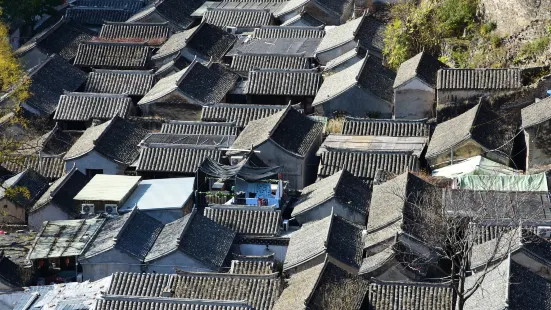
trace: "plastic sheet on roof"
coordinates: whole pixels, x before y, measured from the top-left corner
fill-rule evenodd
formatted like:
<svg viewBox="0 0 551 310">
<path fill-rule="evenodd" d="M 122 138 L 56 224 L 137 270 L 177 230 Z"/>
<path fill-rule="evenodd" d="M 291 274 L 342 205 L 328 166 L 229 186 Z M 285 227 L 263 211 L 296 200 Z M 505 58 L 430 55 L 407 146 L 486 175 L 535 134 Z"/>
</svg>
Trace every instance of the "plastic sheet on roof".
<svg viewBox="0 0 551 310">
<path fill-rule="evenodd" d="M 547 178 L 544 172 L 539 174 L 525 175 L 464 175 L 457 178 L 458 187 L 462 189 L 492 191 L 512 191 L 535 192 L 548 192 Z"/>
</svg>

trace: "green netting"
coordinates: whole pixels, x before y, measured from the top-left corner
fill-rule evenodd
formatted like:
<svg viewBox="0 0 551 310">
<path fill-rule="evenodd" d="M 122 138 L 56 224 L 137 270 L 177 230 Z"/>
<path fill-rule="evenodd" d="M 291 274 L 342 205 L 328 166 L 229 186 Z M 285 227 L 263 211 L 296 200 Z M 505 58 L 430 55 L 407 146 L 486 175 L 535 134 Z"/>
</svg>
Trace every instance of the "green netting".
<svg viewBox="0 0 551 310">
<path fill-rule="evenodd" d="M 504 191 L 520 191 L 543 192 L 547 192 L 548 190 L 545 173 L 539 173 L 541 174 L 523 175 L 463 175 L 457 177 L 458 186 L 462 189 L 481 190 Z"/>
</svg>

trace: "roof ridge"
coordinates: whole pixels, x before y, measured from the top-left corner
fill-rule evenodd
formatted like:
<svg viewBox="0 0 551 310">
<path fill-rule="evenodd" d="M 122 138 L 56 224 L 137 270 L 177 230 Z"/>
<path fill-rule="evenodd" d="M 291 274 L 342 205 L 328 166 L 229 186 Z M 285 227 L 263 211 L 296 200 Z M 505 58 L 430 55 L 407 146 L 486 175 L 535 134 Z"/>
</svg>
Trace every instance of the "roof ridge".
<svg viewBox="0 0 551 310">
<path fill-rule="evenodd" d="M 305 69 L 286 69 L 266 68 L 254 68 L 249 71 L 254 72 L 274 72 L 293 73 L 310 73 L 321 74 L 321 73 L 317 71 L 317 68 Z M 288 58 L 289 56 L 284 55 Z"/>
<path fill-rule="evenodd" d="M 256 279 L 275 279 L 279 277 L 279 272 L 274 272 L 270 274 L 235 274 L 215 272 L 195 272 L 183 270 L 175 267 L 177 276 L 200 277 L 210 277 L 229 278 L 233 278 Z"/>
<path fill-rule="evenodd" d="M 290 110 L 291 109 L 292 109 L 290 102 L 285 109 L 279 112 L 272 115 L 273 116 L 268 116 L 271 117 L 277 115 L 278 113 L 282 113 L 282 114 L 277 121 L 276 124 L 274 124 L 268 133 L 268 140 L 271 137 L 283 120 L 287 115 Z M 258 120 L 263 120 L 261 119 L 260 119 Z"/>
<path fill-rule="evenodd" d="M 119 22 L 105 21 L 103 25 L 113 25 L 132 26 L 152 26 L 150 27 L 157 26 L 168 26 L 169 24 L 169 22 L 168 21 L 164 22 L 148 23 L 144 22 Z"/>
<path fill-rule="evenodd" d="M 111 119 L 112 120 L 107 121 L 105 127 L 99 135 L 93 141 L 94 149 L 97 144 L 97 143 L 113 125 L 114 122 L 120 118 L 116 115 Z M 99 126 L 104 125 L 102 124 L 98 125 L 96 126 Z M 90 127 L 88 129 L 92 128 L 94 127 Z"/>
<path fill-rule="evenodd" d="M 216 108 L 220 107 L 237 108 L 248 108 L 269 109 L 284 109 L 288 106 L 286 105 L 257 105 L 249 104 L 229 103 L 219 103 L 215 104 L 206 106 L 203 106 L 203 108 Z"/>
<path fill-rule="evenodd" d="M 103 69 L 97 69 L 93 68 L 91 73 L 109 73 L 128 74 L 134 74 L 138 75 L 138 74 L 142 75 L 153 74 L 154 72 L 154 70 L 153 69 L 149 70 L 123 70 Z"/>
<path fill-rule="evenodd" d="M 62 187 L 66 184 L 71 177 L 77 171 L 79 171 L 77 167 L 76 169 L 76 165 L 73 165 L 73 166 L 69 172 L 61 178 L 63 178 L 63 179 L 51 193 L 50 191 L 50 197 L 53 198 L 61 188 Z"/>
<path fill-rule="evenodd" d="M 39 34 L 39 35 L 34 42 L 35 43 L 37 43 L 41 41 L 47 36 L 49 35 L 56 30 L 63 24 L 68 23 L 69 19 L 66 18 L 66 16 L 62 16 L 61 19 L 45 31 L 44 32 Z"/>
<path fill-rule="evenodd" d="M 138 208 L 133 208 L 128 216 L 128 217 L 120 229 L 117 233 L 117 235 L 113 237 L 114 242 L 115 240 L 115 245 L 120 238 L 124 232 L 124 231 L 135 216 L 139 211 Z"/>
<path fill-rule="evenodd" d="M 313 288 L 311 292 L 308 295 L 304 302 L 304 305 L 308 305 L 316 290 L 327 267 L 329 263 L 328 255 L 326 252 L 325 257 L 323 262 L 323 266 L 319 273 Z"/>
<path fill-rule="evenodd" d="M 107 301 L 111 300 L 116 301 L 143 302 L 152 302 L 161 303 L 178 304 L 191 303 L 201 305 L 221 305 L 235 307 L 243 307 L 249 309 L 250 305 L 244 301 L 223 300 L 205 299 L 182 298 L 178 298 L 154 297 L 148 297 L 125 295 L 114 295 L 102 294 L 102 299 Z"/>
<path fill-rule="evenodd" d="M 120 94 L 102 93 L 82 92 L 67 92 L 62 95 L 62 96 L 71 97 L 96 97 L 117 98 L 125 98 L 132 99 L 126 94 Z"/>
<path fill-rule="evenodd" d="M 218 122 L 198 121 L 194 121 L 174 120 L 166 120 L 168 121 L 164 124 L 184 125 L 190 125 L 211 126 L 223 126 L 232 127 L 236 126 L 235 122 Z"/>
<path fill-rule="evenodd" d="M 268 13 L 271 11 L 268 9 L 248 9 L 230 8 L 214 8 L 210 7 L 206 10 L 207 12 L 212 11 L 224 11 L 243 12 L 261 12 Z"/>
<path fill-rule="evenodd" d="M 189 214 L 190 218 L 188 219 L 184 228 L 179 236 L 177 236 L 177 240 L 176 238 L 178 248 L 183 239 L 183 237 L 191 225 L 193 220 L 195 219 L 195 216 L 197 216 L 197 209 L 195 208 L 193 208 L 191 213 Z"/>
</svg>

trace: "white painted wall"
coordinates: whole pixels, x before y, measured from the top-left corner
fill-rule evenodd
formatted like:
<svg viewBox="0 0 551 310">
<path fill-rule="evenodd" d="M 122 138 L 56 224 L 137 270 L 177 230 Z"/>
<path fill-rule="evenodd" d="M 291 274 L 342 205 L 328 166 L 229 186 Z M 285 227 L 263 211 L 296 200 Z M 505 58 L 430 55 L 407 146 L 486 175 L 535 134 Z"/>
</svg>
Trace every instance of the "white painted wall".
<svg viewBox="0 0 551 310">
<path fill-rule="evenodd" d="M 47 221 L 66 220 L 70 219 L 69 215 L 56 205 L 54 203 L 50 203 L 50 204 L 33 213 L 30 213 L 28 217 L 28 226 L 38 232 L 42 227 L 44 222 Z"/>
<path fill-rule="evenodd" d="M 103 169 L 103 174 L 119 175 L 124 173 L 126 166 L 118 164 L 102 155 L 94 150 L 81 157 L 74 159 L 69 160 L 65 162 L 66 172 L 68 173 L 73 167 L 74 164 L 77 168 L 84 173 L 86 173 L 86 169 Z"/>
<path fill-rule="evenodd" d="M 394 115 L 396 119 L 420 119 L 433 117 L 433 113 L 435 101 L 435 90 L 416 77 L 405 84 L 394 89 Z"/>
<path fill-rule="evenodd" d="M 218 272 L 218 270 L 214 270 L 200 262 L 187 255 L 181 251 L 177 250 L 177 251 L 149 263 L 148 262 L 147 271 L 150 272 L 173 274 L 176 272 L 175 269 L 176 268 L 186 271 L 193 272 Z"/>
</svg>

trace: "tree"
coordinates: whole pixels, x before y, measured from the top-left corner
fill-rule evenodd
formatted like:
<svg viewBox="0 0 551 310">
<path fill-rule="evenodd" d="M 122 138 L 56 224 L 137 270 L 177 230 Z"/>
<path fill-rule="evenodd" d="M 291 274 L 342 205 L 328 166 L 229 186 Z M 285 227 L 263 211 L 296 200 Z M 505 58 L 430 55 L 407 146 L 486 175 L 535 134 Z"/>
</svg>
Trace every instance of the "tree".
<svg viewBox="0 0 551 310">
<path fill-rule="evenodd" d="M 418 269 L 421 264 L 435 264 L 431 257 L 436 254 L 440 262 L 445 262 L 444 266 L 448 266 L 447 276 L 440 278 L 442 282 L 449 282 L 457 298 L 457 309 L 462 310 L 469 298 L 479 290 L 486 276 L 497 268 L 500 262 L 520 244 L 520 238 L 526 235 L 527 229 L 535 227 L 539 219 L 544 217 L 540 194 L 527 192 L 506 192 L 462 190 L 438 187 L 431 183 L 430 177 L 423 177 L 425 184 L 408 182 L 407 186 L 391 179 L 385 188 L 388 194 L 396 197 L 403 202 L 402 209 L 403 216 L 401 229 L 420 243 L 432 249 L 430 255 L 421 256 L 409 246 L 395 246 L 394 250 L 404 257 L 414 257 L 410 260 L 406 259 L 402 262 L 412 270 Z M 475 281 L 465 281 L 471 276 L 474 266 L 478 274 Z M 491 227 L 491 237 L 484 239 L 485 233 L 487 227 Z M 482 240 L 484 242 L 484 251 L 480 254 Z M 478 253 L 475 258 L 472 253 Z M 476 260 L 476 265 L 471 265 Z"/>
<path fill-rule="evenodd" d="M 62 4 L 62 0 L 0 0 L 0 6 L 4 10 L 5 18 L 10 24 L 21 20 L 26 25 L 32 28 L 35 24 L 37 18 L 45 14 L 52 15 L 56 14 L 54 7 L 58 5 Z"/>
</svg>

